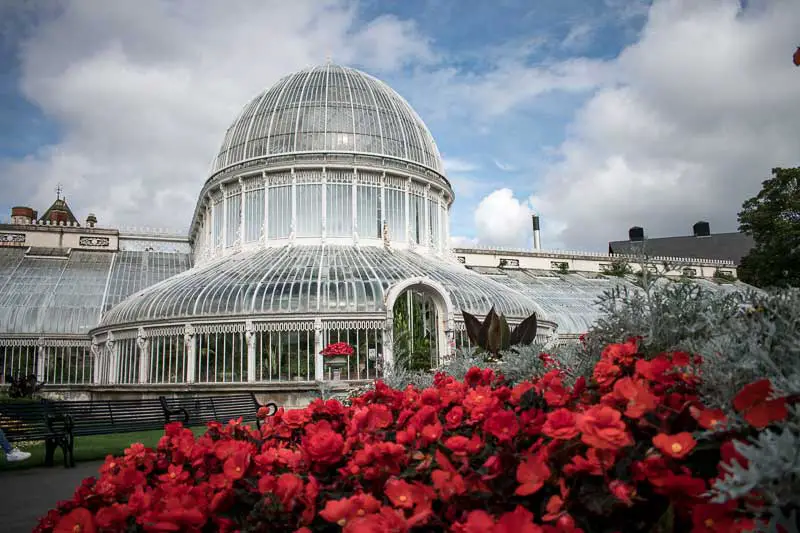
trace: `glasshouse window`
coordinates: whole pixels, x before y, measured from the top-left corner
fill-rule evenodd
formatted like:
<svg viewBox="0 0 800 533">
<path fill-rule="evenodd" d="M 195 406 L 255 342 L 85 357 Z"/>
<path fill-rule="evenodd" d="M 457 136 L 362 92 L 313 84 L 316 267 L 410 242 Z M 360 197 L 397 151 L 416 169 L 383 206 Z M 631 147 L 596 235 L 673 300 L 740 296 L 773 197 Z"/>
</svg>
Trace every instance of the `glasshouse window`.
<svg viewBox="0 0 800 533">
<path fill-rule="evenodd" d="M 223 204 L 221 200 L 215 202 L 213 206 L 213 226 L 214 248 L 221 248 L 223 240 L 224 221 L 223 210 Z"/>
<path fill-rule="evenodd" d="M 245 198 L 246 219 L 245 224 L 245 242 L 252 242 L 260 240 L 262 235 L 264 219 L 264 189 L 258 189 L 256 190 L 247 192 Z"/>
<path fill-rule="evenodd" d="M 386 203 L 386 218 L 389 231 L 390 239 L 397 241 L 405 240 L 405 192 L 401 190 L 391 189 L 386 189 L 385 193 Z"/>
<path fill-rule="evenodd" d="M 284 185 L 286 186 L 271 187 L 268 192 L 268 238 L 273 239 L 288 238 L 291 220 L 291 185 Z"/>
<path fill-rule="evenodd" d="M 338 237 L 351 236 L 353 231 L 352 224 L 352 185 L 335 183 L 327 185 L 326 198 L 326 210 L 327 232 L 328 236 Z"/>
<path fill-rule="evenodd" d="M 428 234 L 429 232 L 429 241 L 434 248 L 438 249 L 440 244 L 439 212 L 439 205 L 437 199 L 429 199 L 428 203 L 429 223 Z"/>
<path fill-rule="evenodd" d="M 379 208 L 380 193 L 380 189 L 376 187 L 365 185 L 359 185 L 357 192 L 357 207 L 358 227 L 359 235 L 366 238 L 381 238 L 381 224 Z"/>
<path fill-rule="evenodd" d="M 238 239 L 239 235 L 241 218 L 241 193 L 237 193 L 229 197 L 226 202 L 227 217 L 226 224 L 226 246 L 229 247 L 233 246 Z"/>
<path fill-rule="evenodd" d="M 410 208 L 410 217 L 411 237 L 414 242 L 422 244 L 423 242 L 425 217 L 424 198 L 416 195 L 411 195 L 409 204 Z"/>
<path fill-rule="evenodd" d="M 308 237 L 319 236 L 321 233 L 322 186 L 317 184 L 309 185 L 297 185 L 297 237 Z"/>
</svg>

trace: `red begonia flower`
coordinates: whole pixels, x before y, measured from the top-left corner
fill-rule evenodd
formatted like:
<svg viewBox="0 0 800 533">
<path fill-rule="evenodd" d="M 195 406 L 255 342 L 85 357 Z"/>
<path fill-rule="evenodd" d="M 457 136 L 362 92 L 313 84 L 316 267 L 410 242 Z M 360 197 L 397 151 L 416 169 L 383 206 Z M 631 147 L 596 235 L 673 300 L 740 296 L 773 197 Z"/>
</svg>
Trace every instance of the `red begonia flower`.
<svg viewBox="0 0 800 533">
<path fill-rule="evenodd" d="M 762 429 L 774 422 L 784 420 L 788 415 L 788 411 L 785 398 L 781 398 L 769 400 L 767 399 L 773 392 L 771 383 L 767 378 L 745 385 L 736 396 L 733 401 L 734 408 L 741 413 L 747 422 L 758 429 Z"/>
<path fill-rule="evenodd" d="M 96 529 L 93 515 L 87 508 L 79 507 L 74 509 L 68 514 L 62 517 L 55 528 L 53 533 L 94 533 Z"/>
<path fill-rule="evenodd" d="M 522 496 L 527 496 L 538 491 L 551 476 L 551 472 L 543 458 L 537 455 L 532 455 L 520 463 L 517 468 L 516 478 L 520 486 L 516 489 L 515 494 Z"/>
<path fill-rule="evenodd" d="M 671 435 L 660 433 L 653 438 L 653 444 L 664 454 L 676 459 L 681 459 L 688 455 L 696 447 L 696 441 L 689 432 L 682 432 L 677 434 Z"/>
</svg>

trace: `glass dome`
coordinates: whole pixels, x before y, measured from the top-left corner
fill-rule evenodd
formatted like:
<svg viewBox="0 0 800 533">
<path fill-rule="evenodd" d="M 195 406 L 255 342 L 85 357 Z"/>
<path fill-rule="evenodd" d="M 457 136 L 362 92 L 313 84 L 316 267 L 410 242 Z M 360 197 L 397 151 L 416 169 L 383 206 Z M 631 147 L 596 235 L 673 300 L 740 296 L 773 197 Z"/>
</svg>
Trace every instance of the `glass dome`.
<svg viewBox="0 0 800 533">
<path fill-rule="evenodd" d="M 433 137 L 419 116 L 403 98 L 385 83 L 359 70 L 332 64 L 328 64 L 305 69 L 287 76 L 249 102 L 226 132 L 221 148 L 212 165 L 212 174 L 246 161 L 290 153 L 319 152 L 335 152 L 373 154 L 413 162 L 442 173 L 442 162 Z"/>
</svg>

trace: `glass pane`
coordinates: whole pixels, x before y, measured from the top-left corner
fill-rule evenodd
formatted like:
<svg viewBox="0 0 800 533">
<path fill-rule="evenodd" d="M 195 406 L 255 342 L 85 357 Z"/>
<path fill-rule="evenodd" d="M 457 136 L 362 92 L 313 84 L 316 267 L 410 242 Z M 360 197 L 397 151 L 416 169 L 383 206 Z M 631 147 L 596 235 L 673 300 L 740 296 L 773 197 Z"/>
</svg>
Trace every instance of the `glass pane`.
<svg viewBox="0 0 800 533">
<path fill-rule="evenodd" d="M 321 235 L 322 191 L 322 185 L 312 184 L 310 185 L 297 185 L 297 208 L 296 212 L 297 222 L 297 237 L 315 237 Z"/>
<path fill-rule="evenodd" d="M 386 217 L 390 239 L 394 241 L 401 241 L 405 240 L 405 192 L 400 190 L 392 189 L 386 189 L 385 193 L 386 203 Z"/>
<path fill-rule="evenodd" d="M 334 237 L 343 237 L 352 235 L 352 186 L 345 184 L 328 184 L 326 194 L 326 212 L 327 234 Z"/>
<path fill-rule="evenodd" d="M 268 239 L 275 239 L 288 238 L 290 229 L 291 219 L 291 185 L 285 186 L 269 187 L 268 206 Z"/>
<path fill-rule="evenodd" d="M 226 205 L 227 214 L 226 225 L 226 247 L 231 247 L 239 241 L 241 225 L 241 194 L 236 194 L 227 198 Z"/>
<path fill-rule="evenodd" d="M 245 242 L 253 242 L 258 241 L 263 237 L 264 215 L 264 190 L 262 189 L 246 192 L 246 200 Z"/>
<path fill-rule="evenodd" d="M 376 187 L 364 185 L 359 185 L 357 193 L 358 199 L 357 210 L 358 222 L 358 231 L 359 235 L 365 238 L 381 238 L 381 222 L 379 212 L 380 189 Z"/>
</svg>

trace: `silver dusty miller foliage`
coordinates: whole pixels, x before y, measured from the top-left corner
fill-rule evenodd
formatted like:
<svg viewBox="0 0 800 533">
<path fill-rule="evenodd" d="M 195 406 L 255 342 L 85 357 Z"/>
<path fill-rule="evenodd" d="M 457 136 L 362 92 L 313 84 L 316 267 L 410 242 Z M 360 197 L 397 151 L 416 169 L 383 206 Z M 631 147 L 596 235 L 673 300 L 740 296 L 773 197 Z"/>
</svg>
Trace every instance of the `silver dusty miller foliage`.
<svg viewBox="0 0 800 533">
<path fill-rule="evenodd" d="M 778 429 L 765 429 L 747 442 L 734 442 L 735 449 L 747 460 L 747 467 L 734 460 L 730 465 L 724 466 L 724 475 L 712 488 L 713 500 L 721 503 L 731 499 L 743 497 L 756 488 L 760 489 L 766 504 L 771 507 L 779 507 L 789 504 L 800 505 L 800 444 L 800 425 L 797 424 L 798 416 L 796 411 L 788 422 Z"/>
<path fill-rule="evenodd" d="M 558 347 L 537 345 L 513 347 L 497 362 L 487 364 L 475 350 L 461 351 L 439 370 L 461 379 L 472 366 L 496 368 L 514 383 L 542 375 L 547 370 L 538 355 L 542 352 L 550 353 L 567 372 L 569 382 L 583 375 L 588 379 L 605 346 L 639 336 L 640 352 L 648 358 L 666 351 L 685 351 L 703 356 L 701 393 L 703 404 L 723 409 L 729 417 L 731 429 L 747 431 L 747 426 L 732 406 L 733 398 L 747 384 L 762 379 L 769 379 L 777 396 L 800 398 L 800 288 L 769 291 L 749 289 L 742 285 L 728 285 L 737 290 L 711 290 L 690 279 L 671 281 L 645 268 L 632 279 L 637 287 L 617 287 L 604 293 L 596 303 L 601 314 L 579 344 Z M 772 532 L 782 531 L 798 533 L 797 520 L 800 513 L 800 407 L 790 407 L 788 419 L 750 436 L 747 441 L 735 443 L 737 451 L 747 459 L 747 465 L 733 464 L 711 488 L 710 494 L 716 502 L 726 502 L 757 489 L 767 505 L 753 513 L 766 512 L 761 530 Z M 394 387 L 402 388 L 409 384 L 424 388 L 432 384 L 432 372 L 411 372 L 395 369 L 386 380 Z"/>
<path fill-rule="evenodd" d="M 786 289 L 778 291 L 763 292 L 751 291 L 739 296 L 742 303 L 735 313 L 727 313 L 721 316 L 710 312 L 701 313 L 699 318 L 711 327 L 712 335 L 686 340 L 681 347 L 703 356 L 703 395 L 707 403 L 722 407 L 729 405 L 733 396 L 746 384 L 761 378 L 769 378 L 775 389 L 784 395 L 800 394 L 800 289 Z"/>
</svg>

